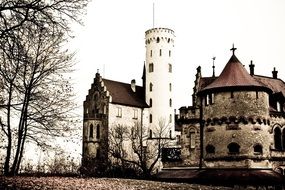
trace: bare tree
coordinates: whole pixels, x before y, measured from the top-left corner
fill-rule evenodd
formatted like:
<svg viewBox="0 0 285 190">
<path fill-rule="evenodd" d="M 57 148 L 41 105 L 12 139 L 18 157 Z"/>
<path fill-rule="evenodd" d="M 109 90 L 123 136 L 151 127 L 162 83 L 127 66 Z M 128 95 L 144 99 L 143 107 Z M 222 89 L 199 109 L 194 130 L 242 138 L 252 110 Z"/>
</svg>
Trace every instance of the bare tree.
<svg viewBox="0 0 285 190">
<path fill-rule="evenodd" d="M 139 123 L 135 123 L 134 126 L 128 127 L 130 126 L 117 125 L 112 129 L 111 129 L 109 134 L 110 146 L 109 150 L 114 159 L 118 159 L 122 165 L 125 163 L 132 164 L 135 168 L 139 168 L 145 178 L 150 177 L 155 168 L 159 161 L 161 156 L 162 149 L 168 146 L 171 139 L 166 137 L 167 129 L 167 124 L 163 119 L 159 123 L 159 125 L 152 129 L 154 136 L 150 137 L 146 128 Z"/>
</svg>

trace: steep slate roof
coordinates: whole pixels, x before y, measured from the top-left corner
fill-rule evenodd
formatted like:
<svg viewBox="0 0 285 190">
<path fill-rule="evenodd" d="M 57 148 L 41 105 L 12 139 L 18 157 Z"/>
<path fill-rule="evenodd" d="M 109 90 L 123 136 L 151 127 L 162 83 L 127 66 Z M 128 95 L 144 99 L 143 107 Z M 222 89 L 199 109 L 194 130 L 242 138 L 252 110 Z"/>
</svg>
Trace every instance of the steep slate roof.
<svg viewBox="0 0 285 190">
<path fill-rule="evenodd" d="M 282 79 L 277 79 L 269 77 L 257 75 L 252 76 L 260 83 L 269 88 L 274 92 L 272 93 L 277 93 L 281 92 L 284 97 L 285 97 L 285 85 L 284 81 L 280 80 Z"/>
<path fill-rule="evenodd" d="M 224 68 L 222 72 L 218 78 L 201 90 L 202 91 L 206 91 L 216 89 L 239 88 L 242 87 L 250 88 L 254 87 L 255 88 L 261 88 L 269 90 L 267 87 L 261 84 L 252 77 L 246 70 L 235 55 L 233 54 L 232 56 Z"/>
<path fill-rule="evenodd" d="M 103 79 L 104 84 L 112 97 L 112 103 L 120 104 L 125 105 L 144 108 L 142 107 L 148 107 L 144 99 L 144 88 L 140 86 L 136 86 L 136 92 L 133 92 L 131 88 L 131 84 L 124 83 L 116 81 L 109 80 L 107 79 Z"/>
</svg>

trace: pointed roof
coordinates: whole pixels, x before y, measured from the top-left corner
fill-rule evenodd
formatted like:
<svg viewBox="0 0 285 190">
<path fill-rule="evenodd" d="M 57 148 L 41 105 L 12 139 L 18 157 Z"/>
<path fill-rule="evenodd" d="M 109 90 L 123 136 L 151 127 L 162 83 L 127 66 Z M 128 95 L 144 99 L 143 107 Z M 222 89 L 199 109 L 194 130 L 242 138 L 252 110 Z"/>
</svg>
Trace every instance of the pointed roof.
<svg viewBox="0 0 285 190">
<path fill-rule="evenodd" d="M 246 89 L 256 88 L 260 88 L 268 91 L 269 89 L 263 85 L 261 84 L 250 75 L 235 55 L 234 53 L 224 68 L 222 72 L 219 77 L 210 84 L 204 88 L 203 88 L 201 92 L 203 91 L 216 90 L 227 90 L 235 88 L 247 90 Z"/>
</svg>

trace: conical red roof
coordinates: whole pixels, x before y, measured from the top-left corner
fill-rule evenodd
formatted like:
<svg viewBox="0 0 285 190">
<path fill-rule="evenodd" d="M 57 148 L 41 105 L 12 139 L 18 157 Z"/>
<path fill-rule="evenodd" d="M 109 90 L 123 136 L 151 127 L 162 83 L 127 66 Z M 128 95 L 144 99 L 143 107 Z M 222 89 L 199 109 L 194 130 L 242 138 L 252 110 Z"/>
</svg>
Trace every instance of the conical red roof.
<svg viewBox="0 0 285 190">
<path fill-rule="evenodd" d="M 203 89 L 201 90 L 203 91 L 207 91 L 211 89 L 224 89 L 236 87 L 240 88 L 243 87 L 247 87 L 245 88 L 252 87 L 259 87 L 263 88 L 265 87 L 258 82 L 248 73 L 244 67 L 240 62 L 237 57 L 233 54 L 232 56 L 226 65 L 219 77 L 210 84 Z"/>
</svg>

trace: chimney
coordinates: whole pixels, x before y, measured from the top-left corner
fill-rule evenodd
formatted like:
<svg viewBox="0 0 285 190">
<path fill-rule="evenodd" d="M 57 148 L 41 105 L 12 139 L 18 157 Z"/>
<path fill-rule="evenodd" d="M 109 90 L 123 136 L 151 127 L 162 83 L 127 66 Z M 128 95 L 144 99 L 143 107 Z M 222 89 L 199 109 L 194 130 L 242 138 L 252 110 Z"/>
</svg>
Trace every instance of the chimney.
<svg viewBox="0 0 285 190">
<path fill-rule="evenodd" d="M 134 78 L 132 81 L 131 79 L 131 88 L 133 92 L 136 92 L 136 82 Z"/>
<path fill-rule="evenodd" d="M 250 75 L 254 75 L 254 70 L 255 64 L 254 66 L 252 59 L 251 62 L 249 66 L 250 70 Z"/>
<path fill-rule="evenodd" d="M 272 72 L 273 78 L 276 79 L 277 79 L 277 74 L 278 72 L 274 66 L 274 68 Z"/>
</svg>

